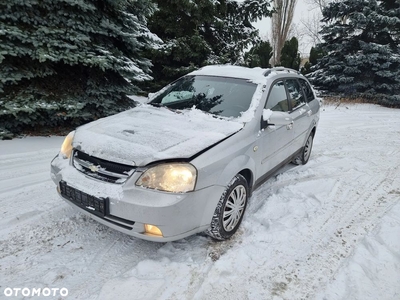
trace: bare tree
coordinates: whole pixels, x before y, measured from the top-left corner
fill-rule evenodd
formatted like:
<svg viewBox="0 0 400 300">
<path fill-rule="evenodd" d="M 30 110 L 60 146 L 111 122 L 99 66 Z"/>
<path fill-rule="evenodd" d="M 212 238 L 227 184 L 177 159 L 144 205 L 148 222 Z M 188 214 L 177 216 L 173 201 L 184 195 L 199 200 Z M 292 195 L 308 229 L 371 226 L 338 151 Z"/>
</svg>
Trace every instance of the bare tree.
<svg viewBox="0 0 400 300">
<path fill-rule="evenodd" d="M 305 0 L 306 3 L 313 6 L 314 8 L 318 8 L 322 16 L 322 12 L 323 10 L 332 0 Z"/>
<path fill-rule="evenodd" d="M 307 32 L 304 30 L 303 26 L 299 26 L 299 24 L 293 22 L 288 35 L 287 40 L 289 40 L 293 37 L 296 37 L 299 43 L 299 47 L 298 49 L 300 53 L 302 58 L 307 57 L 309 52 L 308 49 L 313 45 L 315 45 L 310 42 Z"/>
<path fill-rule="evenodd" d="M 302 18 L 300 22 L 302 26 L 300 30 L 304 33 L 304 39 L 301 41 L 304 43 L 304 47 L 309 49 L 311 45 L 312 47 L 322 42 L 322 36 L 320 35 L 322 15 L 323 9 L 333 0 L 304 0 L 309 5 L 310 9 L 310 13 L 307 18 Z"/>
<path fill-rule="evenodd" d="M 273 64 L 275 65 L 280 62 L 280 53 L 283 46 L 285 42 L 288 38 L 289 31 L 292 23 L 294 12 L 297 0 L 274 0 L 274 4 L 275 12 L 272 17 L 272 41 L 274 45 L 274 60 Z"/>
<path fill-rule="evenodd" d="M 301 21 L 302 26 L 302 30 L 307 39 L 310 43 L 310 44 L 315 45 L 321 42 L 322 38 L 319 32 L 320 32 L 321 28 L 321 21 L 322 17 L 321 13 L 317 12 L 316 12 L 311 15 L 309 15 L 307 19 L 302 18 Z"/>
</svg>

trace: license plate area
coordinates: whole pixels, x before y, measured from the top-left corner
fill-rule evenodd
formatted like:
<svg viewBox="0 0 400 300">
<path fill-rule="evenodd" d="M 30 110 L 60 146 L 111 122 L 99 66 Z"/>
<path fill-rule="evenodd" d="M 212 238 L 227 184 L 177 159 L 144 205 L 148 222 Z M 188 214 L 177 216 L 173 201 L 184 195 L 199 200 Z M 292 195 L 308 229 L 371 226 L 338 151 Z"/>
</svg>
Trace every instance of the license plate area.
<svg viewBox="0 0 400 300">
<path fill-rule="evenodd" d="M 81 208 L 91 213 L 100 217 L 103 217 L 108 214 L 108 198 L 98 198 L 83 192 L 70 186 L 64 181 L 60 181 L 60 190 L 62 196 Z"/>
</svg>

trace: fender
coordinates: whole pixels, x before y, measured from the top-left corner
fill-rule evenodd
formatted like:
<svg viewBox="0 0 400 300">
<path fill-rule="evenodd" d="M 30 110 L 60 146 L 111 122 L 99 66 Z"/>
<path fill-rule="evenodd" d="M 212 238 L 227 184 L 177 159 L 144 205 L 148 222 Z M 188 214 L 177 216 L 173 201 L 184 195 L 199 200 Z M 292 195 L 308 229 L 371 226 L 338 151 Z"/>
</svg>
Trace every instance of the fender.
<svg viewBox="0 0 400 300">
<path fill-rule="evenodd" d="M 223 170 L 219 176 L 217 183 L 219 185 L 226 187 L 232 179 L 232 178 L 243 170 L 248 169 L 253 173 L 251 174 L 255 174 L 255 161 L 250 156 L 246 155 L 240 155 L 229 162 L 229 163 Z M 250 189 L 251 189 L 252 182 L 248 184 Z"/>
</svg>

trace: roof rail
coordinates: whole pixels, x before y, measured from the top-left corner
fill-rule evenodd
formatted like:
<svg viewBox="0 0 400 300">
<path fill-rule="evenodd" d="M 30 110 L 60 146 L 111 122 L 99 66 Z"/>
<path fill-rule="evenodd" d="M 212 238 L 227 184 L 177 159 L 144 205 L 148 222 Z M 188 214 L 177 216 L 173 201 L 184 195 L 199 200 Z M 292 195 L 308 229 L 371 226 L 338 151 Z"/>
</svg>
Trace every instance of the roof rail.
<svg viewBox="0 0 400 300">
<path fill-rule="evenodd" d="M 272 73 L 273 71 L 280 72 L 286 72 L 290 73 L 301 74 L 301 72 L 293 69 L 282 67 L 274 67 L 267 70 L 263 73 L 265 77 L 266 77 Z"/>
</svg>

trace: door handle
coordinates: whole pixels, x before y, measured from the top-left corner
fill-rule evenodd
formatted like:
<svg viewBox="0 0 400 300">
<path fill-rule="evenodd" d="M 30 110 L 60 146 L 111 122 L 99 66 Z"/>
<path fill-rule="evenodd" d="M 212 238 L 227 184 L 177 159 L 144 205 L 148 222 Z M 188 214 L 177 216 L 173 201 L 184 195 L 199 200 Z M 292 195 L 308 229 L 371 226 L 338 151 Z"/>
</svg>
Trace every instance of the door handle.
<svg viewBox="0 0 400 300">
<path fill-rule="evenodd" d="M 312 114 L 312 110 L 308 110 L 307 113 L 308 116 L 311 116 Z"/>
<path fill-rule="evenodd" d="M 292 130 L 293 128 L 293 120 L 290 124 L 286 125 L 287 130 Z"/>
</svg>

